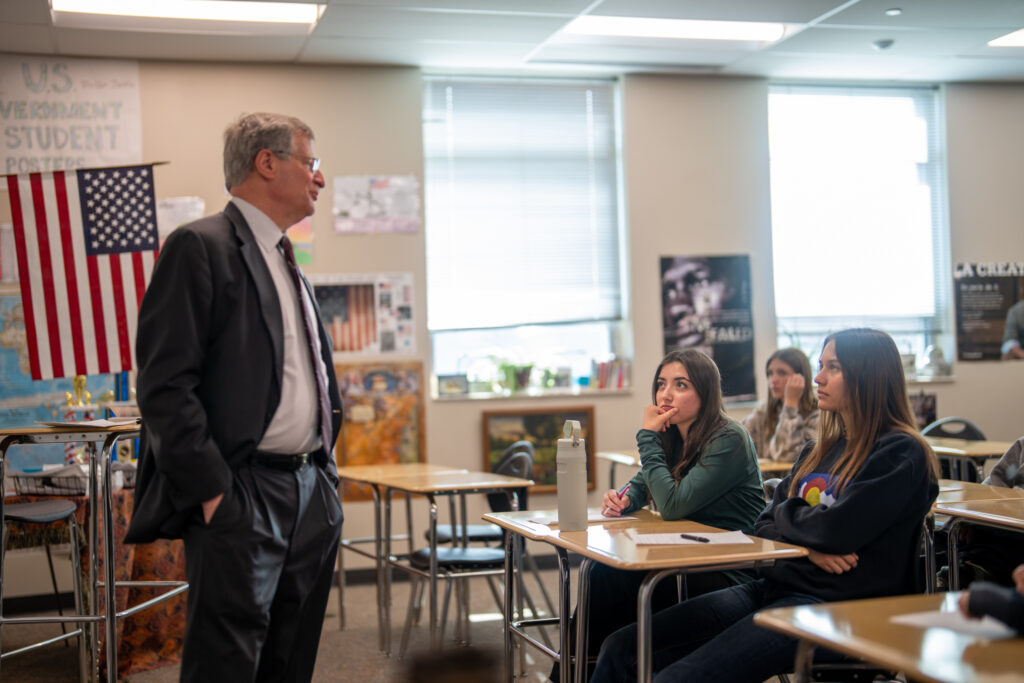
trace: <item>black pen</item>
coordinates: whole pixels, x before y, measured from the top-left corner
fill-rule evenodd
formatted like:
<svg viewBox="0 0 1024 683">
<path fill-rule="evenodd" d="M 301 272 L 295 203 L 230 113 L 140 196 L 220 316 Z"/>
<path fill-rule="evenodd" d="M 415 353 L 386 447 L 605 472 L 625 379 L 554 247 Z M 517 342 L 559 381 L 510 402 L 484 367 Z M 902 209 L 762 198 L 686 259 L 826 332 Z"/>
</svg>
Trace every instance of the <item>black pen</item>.
<svg viewBox="0 0 1024 683">
<path fill-rule="evenodd" d="M 710 542 L 710 539 L 705 537 L 688 534 L 684 533 L 680 533 L 680 537 L 684 539 L 704 543 Z"/>
</svg>

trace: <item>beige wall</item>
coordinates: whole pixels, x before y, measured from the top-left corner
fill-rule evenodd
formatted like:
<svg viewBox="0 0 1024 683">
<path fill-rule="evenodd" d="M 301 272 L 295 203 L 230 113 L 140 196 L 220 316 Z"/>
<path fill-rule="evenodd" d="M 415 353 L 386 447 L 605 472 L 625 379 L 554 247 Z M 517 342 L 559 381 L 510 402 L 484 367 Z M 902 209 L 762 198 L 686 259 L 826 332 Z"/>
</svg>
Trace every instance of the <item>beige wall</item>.
<svg viewBox="0 0 1024 683">
<path fill-rule="evenodd" d="M 631 449 L 653 370 L 661 355 L 658 256 L 678 254 L 751 254 L 757 367 L 775 346 L 771 272 L 765 81 L 703 77 L 627 76 L 623 86 L 625 191 L 635 356 L 633 393 L 569 399 L 426 402 L 426 448 L 429 461 L 475 468 L 482 466 L 480 412 L 512 407 L 590 403 L 595 406 L 596 445 L 601 450 Z M 210 212 L 219 210 L 226 200 L 220 169 L 220 136 L 225 124 L 242 111 L 266 110 L 294 113 L 313 126 L 328 185 L 314 220 L 315 261 L 307 273 L 414 272 L 418 321 L 416 357 L 429 373 L 428 337 L 425 328 L 424 235 L 338 236 L 332 233 L 330 179 L 335 175 L 412 173 L 423 179 L 420 72 L 405 68 L 272 66 L 142 62 L 140 67 L 145 161 L 170 160 L 156 172 L 158 196 L 202 195 Z M 1024 258 L 1024 236 L 1019 216 L 1024 215 L 1024 135 L 1024 85 L 959 85 L 947 87 L 952 262 Z M 1024 376 L 1024 363 L 956 363 L 954 383 L 927 386 L 938 394 L 939 416 L 958 414 L 974 418 L 992 439 L 1010 440 L 1024 433 L 1019 387 Z M 345 536 L 372 535 L 370 503 L 347 503 Z M 842 254 L 822 254 L 808 265 L 812 286 L 827 282 L 829 260 Z M 607 483 L 607 470 L 600 467 L 594 505 Z M 536 496 L 532 506 L 554 506 L 554 496 Z M 495 274 L 506 270 L 496 249 Z M 484 510 L 482 501 L 473 502 L 471 514 Z M 739 418 L 750 409 L 738 406 L 733 413 Z"/>
</svg>

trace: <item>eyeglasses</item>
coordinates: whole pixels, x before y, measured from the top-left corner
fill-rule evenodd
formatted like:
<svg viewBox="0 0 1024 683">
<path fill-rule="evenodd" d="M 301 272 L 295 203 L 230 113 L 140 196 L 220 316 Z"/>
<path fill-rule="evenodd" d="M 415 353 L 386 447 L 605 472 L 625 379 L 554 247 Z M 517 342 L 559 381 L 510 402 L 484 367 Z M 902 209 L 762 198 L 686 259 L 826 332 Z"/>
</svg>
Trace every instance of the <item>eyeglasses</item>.
<svg viewBox="0 0 1024 683">
<path fill-rule="evenodd" d="M 320 159 L 316 157 L 310 157 L 286 151 L 273 151 L 274 154 L 280 157 L 292 156 L 302 160 L 303 164 L 313 173 L 316 173 L 319 169 L 320 163 Z"/>
</svg>

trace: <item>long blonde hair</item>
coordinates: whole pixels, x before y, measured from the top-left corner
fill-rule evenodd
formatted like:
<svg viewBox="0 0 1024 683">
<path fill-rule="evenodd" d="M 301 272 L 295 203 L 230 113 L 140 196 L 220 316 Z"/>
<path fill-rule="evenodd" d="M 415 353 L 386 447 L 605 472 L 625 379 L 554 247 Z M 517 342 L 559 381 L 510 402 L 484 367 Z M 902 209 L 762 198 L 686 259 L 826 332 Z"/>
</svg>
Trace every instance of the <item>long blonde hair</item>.
<svg viewBox="0 0 1024 683">
<path fill-rule="evenodd" d="M 883 331 L 865 328 L 854 328 L 830 334 L 824 341 L 823 349 L 831 342 L 842 373 L 846 404 L 851 424 L 846 424 L 838 411 L 821 410 L 819 439 L 810 454 L 803 459 L 792 476 L 788 496 L 798 495 L 800 481 L 816 470 L 827 455 L 843 437 L 847 439 L 844 452 L 828 474 L 837 478 L 835 490 L 839 491 L 855 476 L 864 463 L 874 443 L 885 434 L 894 431 L 904 432 L 918 441 L 930 460 L 933 477 L 938 478 L 938 465 L 934 452 L 918 431 L 909 400 L 899 352 L 892 338 Z"/>
</svg>

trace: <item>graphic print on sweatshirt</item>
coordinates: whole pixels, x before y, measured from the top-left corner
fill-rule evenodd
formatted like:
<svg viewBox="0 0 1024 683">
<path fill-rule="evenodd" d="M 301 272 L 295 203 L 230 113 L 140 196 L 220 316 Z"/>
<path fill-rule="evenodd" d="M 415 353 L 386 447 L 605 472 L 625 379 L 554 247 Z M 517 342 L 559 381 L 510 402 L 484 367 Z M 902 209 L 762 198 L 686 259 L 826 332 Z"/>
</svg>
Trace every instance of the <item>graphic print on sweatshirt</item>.
<svg viewBox="0 0 1024 683">
<path fill-rule="evenodd" d="M 800 480 L 799 496 L 812 506 L 820 504 L 830 505 L 835 503 L 839 497 L 833 489 L 838 479 L 826 473 L 811 473 Z"/>
</svg>

